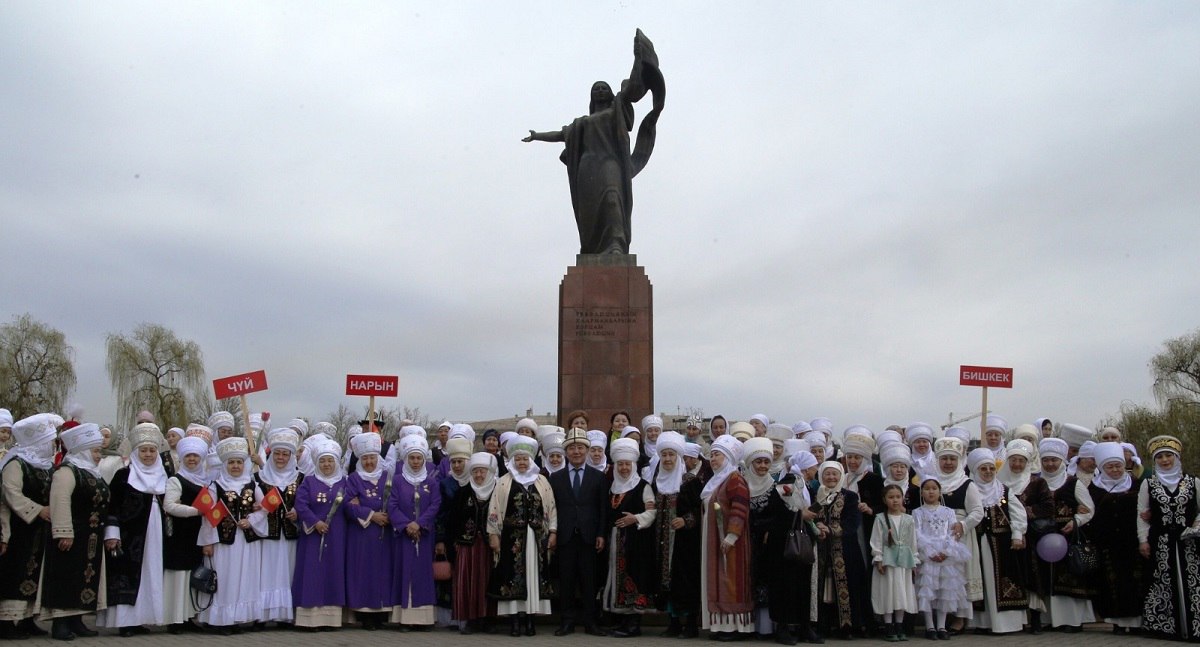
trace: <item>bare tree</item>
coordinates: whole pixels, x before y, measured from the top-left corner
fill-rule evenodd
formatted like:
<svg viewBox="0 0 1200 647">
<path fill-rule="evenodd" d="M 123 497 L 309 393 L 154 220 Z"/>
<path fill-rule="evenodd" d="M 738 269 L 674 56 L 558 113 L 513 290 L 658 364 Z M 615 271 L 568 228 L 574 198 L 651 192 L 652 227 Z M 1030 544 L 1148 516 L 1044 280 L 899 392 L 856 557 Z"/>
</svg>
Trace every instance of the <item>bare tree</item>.
<svg viewBox="0 0 1200 647">
<path fill-rule="evenodd" d="M 27 313 L 15 318 L 12 323 L 0 327 L 0 406 L 7 406 L 16 419 L 42 412 L 62 412 L 67 395 L 76 386 L 76 376 L 73 365 L 73 348 L 67 344 L 63 333 L 34 319 Z"/>
<path fill-rule="evenodd" d="M 240 424 L 241 418 L 241 399 L 236 397 L 217 400 L 209 389 L 202 389 L 191 394 L 188 410 L 188 421 L 206 424 L 208 418 L 218 411 L 226 411 L 232 414 L 235 420 L 235 425 Z"/>
<path fill-rule="evenodd" d="M 1153 357 L 1150 362 L 1151 373 L 1154 379 L 1153 390 L 1160 405 L 1165 405 L 1174 400 L 1182 400 L 1192 402 L 1200 401 L 1200 328 L 1180 337 L 1167 340 L 1162 351 Z"/>
<path fill-rule="evenodd" d="M 118 415 L 127 424 L 134 419 L 138 411 L 144 408 L 154 413 L 159 425 L 164 427 L 184 425 L 188 419 L 188 404 L 196 400 L 196 393 L 204 389 L 204 370 L 201 350 L 195 342 L 180 339 L 168 328 L 155 324 L 140 324 L 129 337 L 119 334 L 109 334 L 106 341 L 107 359 L 106 364 L 113 389 L 116 394 Z"/>
</svg>

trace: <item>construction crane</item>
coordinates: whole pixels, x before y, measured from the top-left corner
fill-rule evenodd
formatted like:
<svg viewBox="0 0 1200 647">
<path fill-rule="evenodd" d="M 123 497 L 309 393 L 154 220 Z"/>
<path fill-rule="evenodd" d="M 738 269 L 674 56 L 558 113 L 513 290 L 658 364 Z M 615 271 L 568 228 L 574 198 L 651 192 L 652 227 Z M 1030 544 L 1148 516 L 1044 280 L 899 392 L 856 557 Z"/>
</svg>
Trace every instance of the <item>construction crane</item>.
<svg viewBox="0 0 1200 647">
<path fill-rule="evenodd" d="M 948 415 L 948 422 L 940 427 L 942 431 L 964 422 L 979 418 L 984 413 L 978 412 L 974 413 L 968 416 L 956 419 L 954 417 L 954 413 L 950 412 Z M 989 409 L 986 413 L 993 413 Z"/>
</svg>

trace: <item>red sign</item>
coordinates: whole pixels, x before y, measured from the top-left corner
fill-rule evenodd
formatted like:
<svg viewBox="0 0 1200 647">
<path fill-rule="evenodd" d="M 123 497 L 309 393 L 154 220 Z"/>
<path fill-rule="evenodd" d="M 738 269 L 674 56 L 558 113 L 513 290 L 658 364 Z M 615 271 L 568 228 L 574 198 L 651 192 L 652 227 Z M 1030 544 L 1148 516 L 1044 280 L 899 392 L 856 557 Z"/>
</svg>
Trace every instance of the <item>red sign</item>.
<svg viewBox="0 0 1200 647">
<path fill-rule="evenodd" d="M 1013 368 L 974 366 L 962 365 L 960 369 L 960 385 L 967 386 L 1013 388 Z"/>
<path fill-rule="evenodd" d="M 398 376 L 364 375 L 351 375 L 346 376 L 346 395 L 355 396 L 375 396 L 394 397 L 398 395 Z"/>
<path fill-rule="evenodd" d="M 237 396 L 241 396 L 249 393 L 267 390 L 267 383 L 265 371 L 259 371 L 212 380 L 215 396 L 218 400 Z"/>
</svg>

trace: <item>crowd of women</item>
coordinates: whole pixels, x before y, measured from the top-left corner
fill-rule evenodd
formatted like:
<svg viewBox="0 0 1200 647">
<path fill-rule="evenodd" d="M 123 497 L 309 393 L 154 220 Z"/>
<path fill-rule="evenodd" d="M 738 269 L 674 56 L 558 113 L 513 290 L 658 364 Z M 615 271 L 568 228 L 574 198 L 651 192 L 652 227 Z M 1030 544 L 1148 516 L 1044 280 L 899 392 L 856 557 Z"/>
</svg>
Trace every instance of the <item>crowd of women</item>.
<svg viewBox="0 0 1200 647">
<path fill-rule="evenodd" d="M 465 633 L 506 631 L 514 637 L 537 633 L 536 616 L 558 614 L 557 636 L 583 631 L 620 637 L 641 636 L 644 615 L 660 614 L 668 636 L 728 641 L 755 636 L 785 644 L 873 636 L 890 641 L 906 641 L 918 622 L 925 639 L 946 640 L 958 632 L 1080 631 L 1085 624 L 1105 622 L 1115 631 L 1200 641 L 1200 529 L 1195 478 L 1182 472 L 1182 445 L 1176 437 L 1158 436 L 1146 445 L 1147 464 L 1114 427 L 1099 432 L 1070 424 L 1009 425 L 989 415 L 976 450 L 963 429 L 936 430 L 922 422 L 875 432 L 856 424 L 835 445 L 829 419 L 783 425 L 757 414 L 744 423 L 713 417 L 705 440 L 695 420 L 684 433 L 664 430 L 661 418 L 648 416 L 635 428 L 624 411 L 611 417 L 609 431 L 591 430 L 585 411 L 568 414 L 569 428 L 540 426 L 526 418 L 504 434 L 488 429 L 479 440 L 470 425 L 443 423 L 431 436 L 420 426 L 404 425 L 390 444 L 368 420 L 349 431 L 347 448 L 337 444 L 332 424 L 296 421 L 271 431 L 256 416 L 246 437 L 235 435 L 234 417 L 225 412 L 165 435 L 146 415 L 125 438 L 129 456 L 105 471 L 107 439 L 99 426 L 46 413 L 16 421 L 0 409 L 0 429 L 14 440 L 1 461 L 0 633 L 11 640 L 47 632 L 36 621 L 49 621 L 53 639 L 97 635 L 82 619 L 95 613 L 95 626 L 130 636 L 160 625 L 172 633 L 205 629 L 225 634 L 263 629 L 268 624 L 325 632 L 348 624 L 419 632 L 441 624 Z"/>
</svg>

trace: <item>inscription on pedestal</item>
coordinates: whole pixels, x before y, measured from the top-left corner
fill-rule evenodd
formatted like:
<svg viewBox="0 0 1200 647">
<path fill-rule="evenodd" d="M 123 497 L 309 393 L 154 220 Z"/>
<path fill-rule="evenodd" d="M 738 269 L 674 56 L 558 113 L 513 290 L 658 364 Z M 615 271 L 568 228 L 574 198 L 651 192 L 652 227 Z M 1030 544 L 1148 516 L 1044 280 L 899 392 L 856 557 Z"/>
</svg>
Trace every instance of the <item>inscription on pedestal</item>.
<svg viewBox="0 0 1200 647">
<path fill-rule="evenodd" d="M 596 337 L 617 337 L 617 332 L 616 325 L 638 325 L 638 314 L 636 310 L 612 308 L 598 308 L 591 308 L 577 309 L 575 313 L 575 334 L 577 338 Z"/>
</svg>

